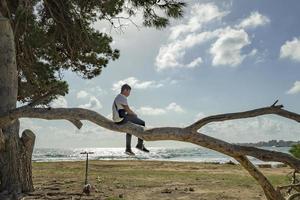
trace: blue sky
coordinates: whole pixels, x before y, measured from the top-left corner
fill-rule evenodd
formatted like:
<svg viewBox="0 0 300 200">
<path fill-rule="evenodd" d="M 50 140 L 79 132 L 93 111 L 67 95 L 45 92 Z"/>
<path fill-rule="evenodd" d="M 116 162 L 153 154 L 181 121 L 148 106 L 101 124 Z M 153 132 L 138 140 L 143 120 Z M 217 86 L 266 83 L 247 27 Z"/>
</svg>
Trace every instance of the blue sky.
<svg viewBox="0 0 300 200">
<path fill-rule="evenodd" d="M 300 113 L 300 105 L 299 101 L 300 93 L 300 2 L 296 0 L 285 1 L 281 0 L 274 1 L 270 0 L 256 1 L 228 0 L 224 1 L 187 1 L 188 5 L 185 11 L 185 18 L 178 20 L 172 20 L 169 27 L 161 31 L 150 28 L 137 28 L 130 23 L 123 33 L 112 30 L 111 33 L 114 39 L 114 47 L 120 49 L 121 55 L 120 59 L 109 63 L 108 67 L 103 70 L 101 75 L 91 80 L 84 80 L 72 72 L 65 72 L 65 80 L 69 81 L 70 89 L 69 94 L 52 103 L 52 107 L 82 107 L 92 109 L 111 119 L 112 102 L 122 84 L 127 83 L 134 87 L 128 100 L 130 105 L 146 123 L 147 127 L 168 126 L 185 126 L 202 117 L 214 114 L 247 110 L 270 105 L 277 99 L 289 110 Z M 90 123 L 86 122 L 82 130 L 76 130 L 69 122 L 22 119 L 22 129 L 30 128 L 37 134 L 36 147 L 124 147 L 125 135 L 105 130 Z M 265 116 L 253 119 L 239 120 L 212 124 L 200 130 L 205 134 L 232 142 L 250 142 L 274 139 L 299 140 L 300 124 L 275 116 Z M 147 146 L 192 146 L 186 142 L 147 142 Z M 98 22 L 93 26 L 98 30 L 110 33 L 110 26 L 104 22 Z M 134 20 L 137 24 L 141 24 L 141 16 L 137 15 Z"/>
</svg>

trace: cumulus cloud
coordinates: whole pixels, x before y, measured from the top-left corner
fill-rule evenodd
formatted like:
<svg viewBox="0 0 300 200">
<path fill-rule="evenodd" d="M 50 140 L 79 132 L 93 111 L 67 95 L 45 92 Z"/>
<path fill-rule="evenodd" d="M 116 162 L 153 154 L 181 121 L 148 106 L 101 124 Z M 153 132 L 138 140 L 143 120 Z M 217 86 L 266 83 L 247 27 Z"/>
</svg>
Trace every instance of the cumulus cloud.
<svg viewBox="0 0 300 200">
<path fill-rule="evenodd" d="M 240 28 L 246 28 L 244 29 L 251 28 L 255 28 L 259 26 L 263 26 L 270 23 L 270 19 L 266 16 L 263 15 L 256 11 L 257 12 L 252 12 L 249 17 L 246 18 L 241 21 L 242 22 L 235 27 Z"/>
<path fill-rule="evenodd" d="M 184 112 L 184 111 L 181 106 L 177 104 L 174 102 L 170 103 L 166 108 L 168 110 L 177 112 L 181 113 L 179 112 Z"/>
<path fill-rule="evenodd" d="M 120 91 L 122 85 L 125 84 L 129 84 L 132 88 L 139 89 L 157 88 L 161 87 L 164 85 L 161 83 L 159 83 L 155 81 L 143 81 L 136 79 L 138 78 L 132 77 L 130 77 L 123 80 L 121 80 L 113 84 L 112 90 L 117 91 L 117 92 Z"/>
<path fill-rule="evenodd" d="M 286 43 L 281 47 L 280 52 L 280 58 L 287 58 L 297 62 L 300 62 L 300 38 L 295 38 L 291 41 L 286 41 Z"/>
<path fill-rule="evenodd" d="M 198 3 L 191 5 L 191 10 L 188 21 L 170 28 L 170 35 L 168 43 L 161 46 L 155 60 L 156 71 L 161 71 L 166 69 L 185 68 L 194 68 L 200 66 L 203 62 L 202 56 L 200 55 L 190 61 L 186 61 L 187 52 L 194 48 L 209 42 L 212 46 L 208 52 L 212 55 L 212 65 L 217 66 L 222 65 L 231 67 L 235 67 L 241 64 L 245 59 L 245 58 L 257 55 L 258 49 L 250 49 L 248 53 L 242 53 L 244 47 L 248 46 L 251 42 L 247 32 L 245 31 L 248 29 L 266 25 L 271 21 L 268 17 L 256 11 L 251 13 L 249 16 L 241 20 L 239 24 L 235 24 L 225 27 L 224 28 L 224 23 L 213 24 L 219 26 L 212 30 L 206 29 L 210 26 L 207 26 L 204 32 L 204 25 L 211 25 L 210 23 L 222 20 L 230 11 L 223 11 L 226 9 L 221 9 L 213 3 L 207 3 L 203 4 Z"/>
<path fill-rule="evenodd" d="M 149 115 L 154 116 L 159 115 L 166 114 L 166 110 L 162 108 L 154 108 L 149 106 L 145 106 L 140 108 L 136 111 L 140 114 L 143 115 Z"/>
<path fill-rule="evenodd" d="M 206 4 L 194 4 L 190 12 L 190 17 L 187 23 L 185 24 L 181 24 L 171 27 L 171 33 L 169 39 L 173 40 L 177 39 L 180 35 L 185 33 L 194 32 L 197 30 L 201 29 L 203 25 L 204 24 L 217 19 L 220 19 L 229 13 L 220 11 L 218 7 L 212 3 L 208 3 Z"/>
<path fill-rule="evenodd" d="M 247 54 L 242 54 L 242 49 L 246 46 L 250 44 L 250 41 L 247 33 L 242 29 L 238 30 L 228 27 L 221 33 L 215 43 L 214 42 L 211 46 L 210 52 L 213 58 L 212 61 L 212 65 L 214 66 L 225 65 L 234 67 L 242 63 L 242 62 L 247 56 Z"/>
<path fill-rule="evenodd" d="M 292 87 L 293 88 L 290 88 L 287 92 L 287 94 L 295 94 L 300 93 L 300 81 L 296 81 Z"/>
<path fill-rule="evenodd" d="M 203 63 L 203 61 L 201 57 L 199 57 L 193 60 L 193 61 L 186 65 L 188 69 L 189 68 L 193 68 Z"/>
<path fill-rule="evenodd" d="M 82 90 L 78 92 L 76 96 L 78 99 L 85 98 L 89 95 L 86 91 Z"/>
<path fill-rule="evenodd" d="M 217 31 L 210 32 L 210 31 L 198 33 L 199 34 L 190 34 L 183 39 L 178 39 L 160 47 L 159 52 L 156 58 L 156 63 L 155 63 L 157 71 L 159 71 L 170 68 L 192 68 L 197 66 L 202 63 L 202 58 L 200 57 L 187 64 L 182 63 L 182 61 L 186 53 L 186 51 L 193 47 L 194 47 L 210 40 L 217 36 L 220 30 L 215 30 Z"/>
<path fill-rule="evenodd" d="M 90 96 L 89 99 L 88 103 L 80 105 L 79 106 L 80 108 L 93 109 L 101 109 L 102 107 L 102 105 L 98 99 L 94 96 Z"/>
<path fill-rule="evenodd" d="M 53 100 L 50 104 L 51 107 L 57 107 L 55 108 L 61 107 L 65 108 L 69 106 L 68 105 L 67 101 L 63 96 L 59 96 L 57 99 Z"/>
<path fill-rule="evenodd" d="M 138 109 L 137 112 L 142 115 L 154 116 L 167 114 L 167 113 L 171 111 L 174 112 L 180 113 L 184 112 L 184 110 L 181 106 L 174 102 L 172 102 L 164 108 L 154 108 L 150 106 L 144 106 Z"/>
<path fill-rule="evenodd" d="M 243 119 L 230 121 L 226 121 L 221 123 L 217 123 L 219 122 L 209 124 L 203 127 L 202 130 L 203 133 L 214 137 L 224 139 L 231 142 L 248 142 L 267 141 L 273 139 L 284 139 L 282 136 L 283 132 L 285 134 L 284 138 L 290 138 L 293 140 L 298 140 L 300 131 L 299 130 L 299 126 L 297 123 L 293 123 L 287 120 L 281 118 L 273 117 L 266 117 L 261 116 L 256 118 L 250 119 Z"/>
<path fill-rule="evenodd" d="M 229 12 L 225 11 L 220 11 L 216 5 L 212 3 L 208 3 L 204 4 L 194 4 L 191 9 L 189 20 L 185 23 L 174 26 L 170 28 L 171 32 L 169 38 L 170 42 L 160 47 L 159 52 L 156 58 L 155 63 L 157 71 L 159 71 L 170 68 L 194 68 L 202 64 L 202 60 L 201 55 L 191 61 L 187 62 L 183 62 L 186 51 L 196 46 L 208 41 L 213 38 L 217 36 L 219 30 L 213 31 L 207 31 L 199 33 L 196 33 L 196 31 L 201 29 L 204 24 L 210 22 L 220 19 L 225 16 Z"/>
<path fill-rule="evenodd" d="M 78 107 L 82 108 L 91 109 L 97 110 L 102 108 L 103 107 L 101 103 L 96 96 L 95 96 L 89 92 L 85 91 L 86 90 L 82 90 L 78 92 L 77 93 L 76 95 L 77 99 L 82 99 L 88 102 L 83 104 L 80 104 Z"/>
</svg>

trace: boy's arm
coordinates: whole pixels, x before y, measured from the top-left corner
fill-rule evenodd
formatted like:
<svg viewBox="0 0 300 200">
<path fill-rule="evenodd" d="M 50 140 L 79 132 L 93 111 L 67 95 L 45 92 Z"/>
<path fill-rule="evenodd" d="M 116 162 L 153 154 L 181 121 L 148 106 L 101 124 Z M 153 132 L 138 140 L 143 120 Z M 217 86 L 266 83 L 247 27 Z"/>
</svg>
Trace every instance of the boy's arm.
<svg viewBox="0 0 300 200">
<path fill-rule="evenodd" d="M 138 116 L 137 115 L 134 111 L 133 111 L 130 109 L 128 105 L 123 105 L 122 103 L 122 105 L 127 113 L 130 114 Z"/>
</svg>

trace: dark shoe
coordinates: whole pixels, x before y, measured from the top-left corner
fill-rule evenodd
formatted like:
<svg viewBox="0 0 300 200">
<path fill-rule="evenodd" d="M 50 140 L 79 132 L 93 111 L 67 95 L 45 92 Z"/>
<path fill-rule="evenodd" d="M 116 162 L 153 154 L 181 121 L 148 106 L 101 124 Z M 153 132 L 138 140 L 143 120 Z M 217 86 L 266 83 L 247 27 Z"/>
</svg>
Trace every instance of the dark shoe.
<svg viewBox="0 0 300 200">
<path fill-rule="evenodd" d="M 135 155 L 134 151 L 133 153 L 131 149 L 126 149 L 125 152 L 127 155 L 134 156 Z"/>
<path fill-rule="evenodd" d="M 151 152 L 147 149 L 146 149 L 144 145 L 137 145 L 136 147 L 137 149 L 147 153 Z"/>
</svg>

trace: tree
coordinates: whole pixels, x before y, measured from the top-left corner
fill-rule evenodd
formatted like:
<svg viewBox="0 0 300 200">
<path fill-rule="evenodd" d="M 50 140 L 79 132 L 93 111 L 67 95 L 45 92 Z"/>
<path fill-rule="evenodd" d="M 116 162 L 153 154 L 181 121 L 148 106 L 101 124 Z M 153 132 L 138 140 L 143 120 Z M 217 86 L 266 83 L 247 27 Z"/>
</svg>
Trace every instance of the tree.
<svg viewBox="0 0 300 200">
<path fill-rule="evenodd" d="M 23 103 L 25 107 L 46 106 L 60 95 L 68 94 L 68 84 L 63 79 L 62 70 L 71 70 L 85 79 L 90 79 L 98 76 L 109 61 L 117 59 L 120 54 L 118 50 L 111 47 L 112 38 L 107 34 L 95 30 L 91 25 L 97 20 L 106 20 L 114 27 L 121 28 L 120 19 L 130 19 L 138 12 L 143 12 L 144 25 L 148 27 L 163 28 L 167 26 L 171 18 L 180 18 L 183 14 L 184 3 L 176 0 L 165 0 L 161 1 L 153 0 L 50 0 L 0 0 L 0 116 L 6 115 L 16 108 L 17 101 Z M 9 193 L 19 193 L 33 191 L 31 172 L 31 159 L 35 136 L 30 130 L 24 131 L 20 139 L 19 134 L 19 119 L 7 120 L 0 127 L 0 191 L 5 191 Z"/>
</svg>

